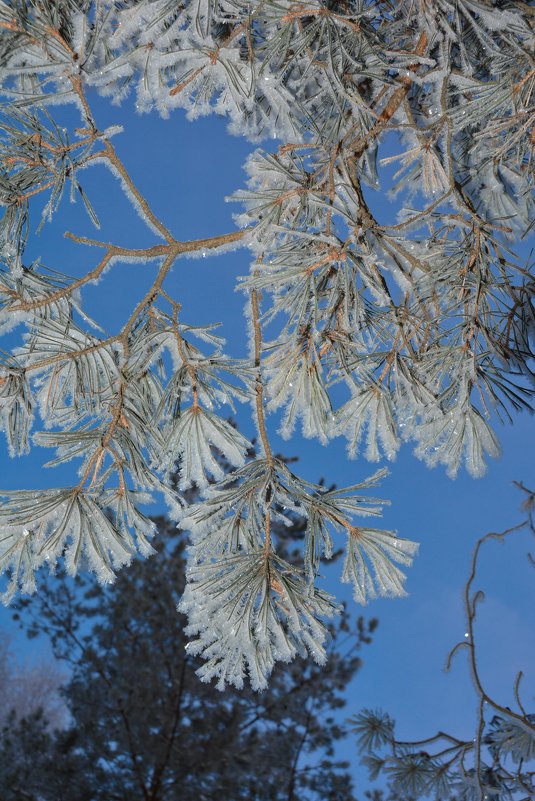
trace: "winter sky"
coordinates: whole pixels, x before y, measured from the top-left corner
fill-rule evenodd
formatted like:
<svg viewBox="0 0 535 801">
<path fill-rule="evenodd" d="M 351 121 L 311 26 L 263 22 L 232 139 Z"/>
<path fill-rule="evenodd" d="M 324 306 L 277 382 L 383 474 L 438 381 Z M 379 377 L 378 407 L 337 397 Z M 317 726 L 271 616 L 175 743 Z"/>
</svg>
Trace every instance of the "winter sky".
<svg viewBox="0 0 535 801">
<path fill-rule="evenodd" d="M 350 689 L 348 715 L 364 707 L 382 707 L 397 719 L 398 735 L 404 739 L 426 737 L 441 729 L 463 738 L 472 737 L 476 699 L 471 687 L 466 657 L 460 652 L 449 675 L 442 670 L 449 650 L 464 637 L 465 627 L 461 598 L 475 541 L 489 530 L 499 531 L 519 521 L 522 496 L 512 485 L 513 480 L 535 485 L 534 420 L 525 414 L 498 431 L 504 452 L 500 460 L 492 460 L 485 478 L 474 480 L 462 470 L 455 482 L 447 478 L 441 468 L 430 470 L 413 456 L 410 444 L 404 446 L 377 494 L 391 500 L 383 525 L 421 543 L 420 552 L 408 574 L 407 599 L 372 601 L 363 612 L 380 620 L 374 643 L 363 652 L 364 665 Z M 163 122 L 155 115 L 141 117 L 98 100 L 95 107 L 99 128 L 119 122 L 126 130 L 113 141 L 131 174 L 157 213 L 178 239 L 191 239 L 233 231 L 232 213 L 239 211 L 238 204 L 224 203 L 224 197 L 244 185 L 242 164 L 254 145 L 227 135 L 224 120 L 211 118 L 189 123 L 180 112 Z M 491 541 L 483 555 L 480 584 L 487 597 L 478 614 L 477 637 L 482 673 L 488 692 L 502 704 L 514 706 L 513 684 L 519 669 L 525 672 L 521 691 L 529 711 L 535 692 L 535 644 L 533 636 L 533 571 L 525 555 L 535 547 L 525 532 L 503 545 Z M 177 261 L 167 290 L 182 304 L 182 320 L 192 325 L 220 321 L 230 354 L 237 357 L 247 355 L 242 294 L 234 291 L 237 276 L 247 274 L 250 254 L 243 249 L 222 256 Z M 154 235 L 125 203 L 116 179 L 97 165 L 79 176 L 103 224 L 97 238 L 136 247 L 154 244 Z M 340 486 L 358 482 L 379 467 L 364 460 L 347 461 L 344 440 L 335 440 L 326 447 L 297 435 L 287 443 L 277 436 L 277 417 L 267 418 L 276 451 L 299 458 L 298 472 L 313 482 L 321 477 Z M 88 309 L 112 334 L 148 286 L 157 266 L 150 264 L 116 264 L 97 286 L 84 289 Z M 44 264 L 75 276 L 96 264 L 99 253 L 61 238 L 64 229 L 86 236 L 96 236 L 79 203 L 72 207 L 66 198 L 58 222 L 31 239 L 30 257 L 41 256 Z M 1 489 L 62 486 L 74 482 L 74 464 L 43 472 L 41 466 L 52 454 L 36 447 L 30 456 L 11 461 L 3 445 L 0 454 Z M 326 575 L 327 589 L 352 604 L 350 587 L 338 583 L 339 564 Z M 236 418 L 246 436 L 255 436 L 247 409 L 240 409 Z M 382 199 L 374 203 L 386 215 L 395 213 Z M 0 625 L 10 628 L 9 611 L 0 611 Z M 21 653 L 37 645 L 20 642 Z"/>
</svg>

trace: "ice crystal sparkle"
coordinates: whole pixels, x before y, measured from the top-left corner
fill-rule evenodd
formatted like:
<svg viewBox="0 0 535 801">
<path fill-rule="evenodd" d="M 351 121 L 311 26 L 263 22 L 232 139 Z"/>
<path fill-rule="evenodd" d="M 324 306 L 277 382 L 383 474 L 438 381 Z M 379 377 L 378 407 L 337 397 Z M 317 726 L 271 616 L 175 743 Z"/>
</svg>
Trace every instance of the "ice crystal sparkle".
<svg viewBox="0 0 535 801">
<path fill-rule="evenodd" d="M 32 441 L 56 451 L 48 466 L 76 459 L 79 473 L 70 488 L 0 494 L 0 566 L 9 573 L 8 600 L 17 589 L 34 590 L 34 571 L 63 557 L 70 573 L 86 564 L 105 583 L 137 552 L 148 556 L 154 527 L 140 509 L 154 494 L 163 495 L 177 523 L 191 531 L 190 569 L 183 604 L 190 617 L 192 648 L 207 659 L 202 677 L 263 688 L 275 661 L 303 651 L 322 661 L 326 619 L 336 605 L 315 586 L 321 560 L 330 557 L 338 535 L 348 539 L 343 580 L 353 582 L 356 600 L 405 593 L 400 565 L 409 566 L 418 546 L 396 534 L 356 525 L 355 516 L 380 513 L 382 501 L 361 495 L 383 475 L 337 491 L 301 480 L 271 453 L 269 415 L 280 413 L 279 433 L 288 439 L 296 429 L 325 445 L 336 436 L 346 437 L 349 457 L 393 461 L 403 442 L 413 442 L 416 456 L 454 477 L 463 464 L 473 477 L 483 475 L 487 457 L 500 453 L 494 422 L 529 404 L 533 389 L 533 278 L 512 252 L 513 241 L 529 229 L 533 218 L 533 101 L 532 30 L 524 2 L 507 9 L 494 0 L 385 4 L 352 0 L 347 4 L 144 0 L 31 3 L 0 0 L 0 91 L 5 99 L 0 126 L 0 334 L 27 329 L 12 353 L 0 352 L 0 423 L 11 455 L 28 452 L 36 419 L 43 425 Z M 247 185 L 234 193 L 236 231 L 180 243 L 154 212 L 121 161 L 112 141 L 120 127 L 100 130 L 88 100 L 89 87 L 118 104 L 131 98 L 136 111 L 167 116 L 180 107 L 191 120 L 214 113 L 227 117 L 229 130 L 259 144 L 246 161 Z M 82 184 L 83 171 L 97 165 L 108 169 L 152 236 L 152 246 L 139 249 L 68 233 L 72 243 L 95 254 L 93 268 L 78 278 L 25 259 L 27 239 L 34 227 L 32 198 L 42 195 L 40 230 L 57 216 L 66 188 L 72 202 L 81 202 L 94 228 L 99 217 Z M 238 285 L 245 294 L 251 348 L 247 359 L 229 359 L 212 325 L 189 327 L 187 310 L 168 291 L 167 278 L 178 258 L 207 258 L 242 245 L 252 253 L 251 271 Z M 83 310 L 84 291 L 119 263 L 150 263 L 157 276 L 118 334 L 109 337 Z M 271 527 L 301 513 L 307 522 L 301 571 L 281 563 Z M 378 167 L 397 170 L 391 192 L 399 198 L 398 219 L 376 219 L 368 197 L 381 188 Z M 237 402 L 249 403 L 258 433 L 258 457 L 252 457 L 251 443 L 227 421 Z M 54 121 L 55 105 L 72 102 L 81 120 L 72 130 Z M 185 502 L 194 487 L 201 495 L 194 505 Z"/>
</svg>

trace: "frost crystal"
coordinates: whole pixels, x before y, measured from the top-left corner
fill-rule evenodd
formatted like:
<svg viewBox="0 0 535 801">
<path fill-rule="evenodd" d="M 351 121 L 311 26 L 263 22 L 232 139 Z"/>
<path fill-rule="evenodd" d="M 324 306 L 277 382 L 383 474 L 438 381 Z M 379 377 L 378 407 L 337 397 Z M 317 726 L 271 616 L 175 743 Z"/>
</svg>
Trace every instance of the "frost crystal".
<svg viewBox="0 0 535 801">
<path fill-rule="evenodd" d="M 290 437 L 296 428 L 325 445 L 335 436 L 347 437 L 349 456 L 393 460 L 402 442 L 412 442 L 417 456 L 455 476 L 463 464 L 472 476 L 483 475 L 487 457 L 499 454 L 495 421 L 530 405 L 533 393 L 534 279 L 512 248 L 534 225 L 533 133 L 535 126 L 532 18 L 526 3 L 483 0 L 304 2 L 243 2 L 239 0 L 102 0 L 98 2 L 0 0 L 0 92 L 4 100 L 0 122 L 0 334 L 9 334 L 9 352 L 0 351 L 0 424 L 11 456 L 28 452 L 36 420 L 42 427 L 32 441 L 55 451 L 48 467 L 76 459 L 78 473 L 69 489 L 2 494 L 0 563 L 9 576 L 8 598 L 18 588 L 34 590 L 34 570 L 63 556 L 71 573 L 86 564 L 105 582 L 137 552 L 150 554 L 153 526 L 139 508 L 158 493 L 191 536 L 189 581 L 182 608 L 188 612 L 195 650 L 207 659 L 202 676 L 241 685 L 247 675 L 256 689 L 264 686 L 275 661 L 306 651 L 321 662 L 331 600 L 316 587 L 321 560 L 331 556 L 337 535 L 345 532 L 348 542 L 343 578 L 354 582 L 356 600 L 404 593 L 401 565 L 410 565 L 417 546 L 388 532 L 357 526 L 354 515 L 379 513 L 382 503 L 359 494 L 381 477 L 338 491 L 301 480 L 271 452 L 269 415 L 277 415 L 281 436 Z M 230 131 L 258 144 L 246 161 L 246 185 L 234 193 L 236 229 L 220 235 L 179 242 L 153 210 L 114 148 L 121 126 L 101 126 L 92 109 L 91 93 L 167 118 L 178 107 L 192 120 L 213 113 L 225 116 Z M 27 262 L 28 237 L 60 218 L 64 196 L 81 204 L 95 229 L 101 225 L 84 177 L 96 165 L 109 171 L 148 231 L 151 243 L 144 249 L 68 233 L 71 244 L 90 254 L 91 267 L 71 277 L 59 267 Z M 229 359 L 214 325 L 192 326 L 168 280 L 177 258 L 205 258 L 240 246 L 249 248 L 253 264 L 238 286 L 246 294 L 250 344 L 247 359 Z M 156 276 L 118 332 L 109 335 L 84 311 L 84 291 L 118 265 L 148 264 Z M 280 556 L 272 526 L 284 524 L 301 514 L 306 525 L 301 566 L 288 566 Z M 228 420 L 236 402 L 247 403 L 256 422 L 259 459 L 253 456 L 250 442 Z M 397 216 L 375 203 L 381 188 L 396 197 Z M 59 104 L 72 104 L 79 121 L 56 112 Z"/>
</svg>

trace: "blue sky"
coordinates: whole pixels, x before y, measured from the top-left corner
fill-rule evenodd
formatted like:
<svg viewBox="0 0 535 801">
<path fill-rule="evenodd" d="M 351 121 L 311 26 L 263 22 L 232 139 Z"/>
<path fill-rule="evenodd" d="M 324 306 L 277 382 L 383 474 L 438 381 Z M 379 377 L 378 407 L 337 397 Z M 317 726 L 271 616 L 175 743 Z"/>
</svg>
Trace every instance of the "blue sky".
<svg viewBox="0 0 535 801">
<path fill-rule="evenodd" d="M 384 525 L 421 544 L 420 553 L 407 577 L 408 599 L 373 601 L 364 612 L 381 620 L 374 643 L 364 654 L 364 666 L 351 688 L 347 713 L 354 713 L 364 706 L 385 708 L 398 720 L 398 733 L 403 739 L 420 738 L 441 729 L 469 738 L 476 709 L 465 657 L 459 654 L 449 675 L 442 670 L 449 649 L 465 635 L 461 596 L 475 540 L 489 530 L 499 531 L 519 520 L 520 493 L 511 486 L 514 479 L 534 485 L 533 419 L 524 414 L 499 431 L 503 452 L 501 459 L 491 461 L 486 477 L 475 481 L 463 472 L 452 482 L 441 469 L 428 470 L 405 445 L 379 493 L 393 502 L 385 512 Z M 146 195 L 156 213 L 179 239 L 191 239 L 233 231 L 232 213 L 239 207 L 224 202 L 224 197 L 243 184 L 242 164 L 253 146 L 226 134 L 224 120 L 211 118 L 189 123 L 177 112 L 166 122 L 154 116 L 140 117 L 97 100 L 95 117 L 100 128 L 118 122 L 126 127 L 114 142 L 133 179 Z M 503 703 L 513 705 L 512 687 L 518 669 L 525 672 L 523 696 L 529 707 L 535 693 L 533 618 L 535 595 L 526 553 L 533 545 L 525 533 L 503 546 L 491 542 L 482 560 L 481 585 L 486 591 L 477 626 L 483 677 L 490 693 Z M 95 265 L 100 251 L 82 248 L 62 238 L 63 230 L 131 246 L 153 245 L 153 235 L 124 201 L 117 180 L 98 165 L 79 176 L 103 224 L 97 235 L 80 207 L 65 202 L 57 222 L 32 239 L 28 255 L 75 276 Z M 182 321 L 197 325 L 221 320 L 231 356 L 247 354 L 242 295 L 234 290 L 237 276 L 248 273 L 249 255 L 244 249 L 218 257 L 180 261 L 174 267 L 168 290 L 183 304 Z M 85 289 L 86 308 L 113 333 L 149 285 L 158 265 L 153 262 L 145 265 L 119 264 L 95 286 Z M 332 441 L 327 448 L 298 436 L 286 443 L 276 435 L 277 418 L 268 419 L 275 450 L 299 457 L 298 472 L 311 481 L 324 476 L 327 481 L 347 486 L 374 472 L 377 467 L 362 460 L 347 461 L 343 440 Z M 36 448 L 28 458 L 10 460 L 3 445 L 0 454 L 0 483 L 2 488 L 57 486 L 73 482 L 73 465 L 43 472 L 41 466 L 52 454 Z M 350 589 L 337 581 L 338 566 L 327 573 L 327 588 L 352 604 Z M 248 411 L 242 408 L 237 419 L 246 435 L 255 436 Z M 10 628 L 9 611 L 0 611 L 0 625 Z M 21 653 L 29 646 L 20 643 Z"/>
</svg>

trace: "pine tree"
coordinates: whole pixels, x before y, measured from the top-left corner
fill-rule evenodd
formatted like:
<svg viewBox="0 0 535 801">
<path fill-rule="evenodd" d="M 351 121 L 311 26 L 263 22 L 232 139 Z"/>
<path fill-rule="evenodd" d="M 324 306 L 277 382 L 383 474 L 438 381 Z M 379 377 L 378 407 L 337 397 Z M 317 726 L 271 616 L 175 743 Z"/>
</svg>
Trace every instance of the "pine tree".
<svg viewBox="0 0 535 801">
<path fill-rule="evenodd" d="M 29 635 L 45 634 L 51 641 L 56 656 L 69 666 L 70 676 L 64 695 L 70 715 L 68 727 L 50 734 L 39 715 L 6 725 L 0 747 L 0 798 L 5 801 L 157 801 L 209 801 L 222 798 L 251 801 L 354 801 L 349 765 L 336 756 L 336 744 L 348 731 L 341 714 L 346 702 L 344 691 L 361 666 L 360 647 L 369 642 L 377 621 L 352 620 L 345 612 L 331 631 L 332 636 L 324 669 L 302 659 L 276 668 L 264 693 L 231 688 L 224 694 L 194 675 L 201 662 L 186 649 L 185 619 L 175 611 L 185 583 L 185 540 L 174 524 L 162 518 L 158 520 L 158 552 L 148 560 L 136 559 L 129 570 L 121 573 L 114 585 L 102 587 L 91 578 L 79 578 L 75 587 L 65 576 L 49 580 L 37 598 L 23 603 L 19 615 Z M 291 563 L 298 555 L 304 527 L 299 519 L 288 531 L 282 531 L 281 550 Z"/>
<path fill-rule="evenodd" d="M 189 615 L 190 650 L 204 656 L 203 678 L 263 689 L 276 662 L 307 652 L 320 664 L 326 660 L 326 621 L 338 605 L 315 584 L 321 562 L 333 552 L 333 536 L 347 538 L 343 581 L 353 582 L 356 601 L 403 594 L 404 572 L 416 553 L 417 544 L 356 521 L 360 515 L 379 515 L 383 501 L 363 495 L 384 473 L 336 491 L 304 481 L 272 453 L 267 416 L 281 410 L 281 434 L 290 437 L 295 427 L 324 444 L 338 435 L 347 436 L 349 457 L 393 459 L 402 441 L 412 441 L 417 456 L 455 476 L 462 462 L 477 477 L 499 449 L 494 423 L 529 405 L 532 393 L 533 279 L 513 247 L 532 227 L 534 130 L 533 8 L 518 0 L 258 0 L 8 0 L 0 0 L 0 89 L 5 100 L 1 122 L 0 329 L 25 328 L 20 346 L 0 355 L 0 419 L 11 454 L 26 453 L 36 412 L 44 427 L 32 440 L 57 452 L 50 465 L 78 459 L 78 475 L 70 487 L 1 492 L 0 566 L 10 575 L 6 598 L 35 589 L 34 571 L 63 557 L 71 574 L 85 563 L 105 583 L 138 552 L 148 556 L 155 527 L 140 508 L 156 493 L 165 498 L 176 521 L 191 531 L 188 581 L 180 608 Z M 167 116 L 182 108 L 191 120 L 213 112 L 227 116 L 230 130 L 257 142 L 274 137 L 276 148 L 258 147 L 247 160 L 248 182 L 231 198 L 239 204 L 236 231 L 180 242 L 156 215 L 121 161 L 117 125 L 101 130 L 91 102 L 97 92 L 115 102 L 134 100 L 137 111 Z M 60 267 L 25 261 L 26 241 L 35 228 L 35 198 L 44 199 L 40 228 L 61 215 L 63 194 L 81 199 L 96 227 L 98 202 L 82 188 L 82 172 L 97 163 L 110 170 L 154 236 L 152 246 L 142 249 L 67 233 L 73 242 L 97 253 L 91 270 L 72 279 Z M 241 360 L 228 358 L 211 324 L 193 328 L 165 280 L 178 257 L 223 251 L 247 246 L 254 261 L 242 284 L 249 316 L 250 354 Z M 119 262 L 157 262 L 156 277 L 118 333 L 102 334 L 83 311 L 83 290 Z M 276 550 L 271 528 L 296 510 L 309 521 L 301 566 L 289 565 Z M 380 220 L 372 211 L 379 162 L 399 165 L 395 188 L 401 208 L 396 219 Z M 235 400 L 250 403 L 261 447 L 257 459 L 246 461 L 249 441 L 226 421 Z M 181 491 L 195 485 L 204 495 L 192 508 L 185 505 L 169 479 L 178 466 Z M 73 104 L 80 121 L 65 129 L 55 111 L 59 104 Z M 236 468 L 231 475 L 221 474 L 214 448 Z"/>
</svg>

